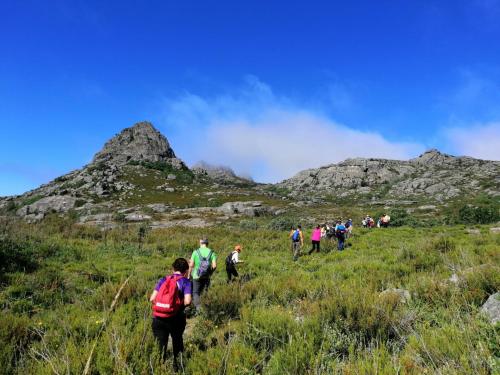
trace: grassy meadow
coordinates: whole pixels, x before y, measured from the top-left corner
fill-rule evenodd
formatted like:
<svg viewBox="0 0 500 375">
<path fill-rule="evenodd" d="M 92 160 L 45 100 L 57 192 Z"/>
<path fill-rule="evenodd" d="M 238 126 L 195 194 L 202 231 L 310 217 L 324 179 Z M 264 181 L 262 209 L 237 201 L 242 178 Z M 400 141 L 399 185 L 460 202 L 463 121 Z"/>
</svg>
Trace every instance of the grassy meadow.
<svg viewBox="0 0 500 375">
<path fill-rule="evenodd" d="M 203 314 L 189 320 L 185 335 L 184 374 L 498 374 L 500 370 L 499 325 L 493 327 L 479 312 L 480 306 L 500 287 L 500 235 L 490 233 L 488 226 L 476 226 L 480 234 L 469 234 L 464 226 L 406 227 L 366 230 L 355 226 L 355 234 L 345 252 L 335 251 L 335 243 L 322 241 L 322 254 L 305 255 L 293 263 L 286 230 L 269 229 L 265 218 L 254 221 L 231 222 L 226 225 L 204 230 L 177 228 L 148 231 L 145 227 L 125 226 L 107 231 L 77 225 L 54 216 L 37 225 L 8 221 L 0 222 L 0 301 L 2 312 L 0 323 L 0 372 L 8 374 L 74 374 L 83 372 L 94 345 L 89 374 L 171 374 L 171 362 L 161 363 L 152 334 L 149 296 L 157 280 L 168 271 L 175 257 L 189 257 L 201 234 L 207 235 L 219 257 L 219 265 L 210 290 L 203 300 Z M 246 263 L 238 267 L 242 281 L 226 285 L 224 259 L 236 242 L 243 245 L 241 257 Z M 403 302 L 396 293 L 380 293 L 391 288 L 408 289 L 412 298 Z M 109 308 L 123 283 L 129 277 L 111 313 Z M 310 226 L 306 231 L 305 251 L 309 249 Z M 457 283 L 449 280 L 452 274 L 458 275 Z"/>
</svg>

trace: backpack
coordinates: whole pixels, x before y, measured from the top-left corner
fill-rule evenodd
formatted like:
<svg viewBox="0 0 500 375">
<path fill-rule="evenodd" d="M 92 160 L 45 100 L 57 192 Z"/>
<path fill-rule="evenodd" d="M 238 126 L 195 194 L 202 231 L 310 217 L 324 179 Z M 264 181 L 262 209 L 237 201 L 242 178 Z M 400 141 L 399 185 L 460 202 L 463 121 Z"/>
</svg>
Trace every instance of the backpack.
<svg viewBox="0 0 500 375">
<path fill-rule="evenodd" d="M 212 250 L 211 250 L 206 258 L 202 256 L 200 251 L 201 250 L 197 249 L 197 253 L 199 258 L 200 258 L 200 263 L 199 267 L 197 271 L 197 274 L 199 278 L 208 278 L 210 275 L 212 269 L 211 264 Z"/>
<path fill-rule="evenodd" d="M 153 312 L 153 316 L 163 318 L 168 318 L 177 315 L 183 306 L 183 302 L 180 297 L 179 290 L 178 281 L 184 276 L 173 274 L 175 275 L 166 276 L 164 283 L 161 286 L 157 294 L 152 306 Z"/>
<path fill-rule="evenodd" d="M 292 238 L 292 239 L 295 243 L 296 242 L 300 240 L 300 231 L 298 229 L 293 233 Z"/>
<path fill-rule="evenodd" d="M 345 226 L 341 224 L 341 225 L 338 226 L 336 231 L 338 235 L 339 233 L 342 234 L 346 232 L 346 228 Z"/>
<path fill-rule="evenodd" d="M 225 262 L 227 267 L 228 265 L 228 267 L 234 264 L 232 259 L 233 257 L 234 251 L 233 251 L 226 257 Z"/>
</svg>

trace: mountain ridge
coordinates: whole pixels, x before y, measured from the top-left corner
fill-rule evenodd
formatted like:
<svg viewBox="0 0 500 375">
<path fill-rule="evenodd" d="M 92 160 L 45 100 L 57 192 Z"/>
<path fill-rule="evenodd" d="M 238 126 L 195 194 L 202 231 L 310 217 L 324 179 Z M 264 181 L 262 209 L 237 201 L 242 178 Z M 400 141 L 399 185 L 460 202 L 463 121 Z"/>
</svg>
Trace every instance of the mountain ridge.
<svg viewBox="0 0 500 375">
<path fill-rule="evenodd" d="M 140 207 L 153 204 L 180 208 L 190 206 L 207 207 L 235 200 L 245 200 L 256 196 L 259 200 L 319 202 L 332 195 L 344 198 L 355 198 L 361 201 L 390 198 L 397 200 L 415 199 L 442 203 L 465 194 L 485 194 L 495 197 L 500 196 L 500 162 L 477 159 L 465 156 L 457 157 L 432 149 L 415 158 L 407 160 L 398 160 L 375 158 L 349 158 L 341 162 L 304 170 L 276 184 L 258 184 L 249 179 L 238 177 L 230 167 L 212 166 L 206 163 L 196 165 L 190 168 L 176 155 L 166 137 L 149 122 L 143 121 L 124 129 L 105 143 L 102 149 L 96 153 L 91 162 L 80 169 L 68 173 L 22 195 L 0 198 L 0 211 L 13 213 L 30 220 L 42 220 L 49 212 L 62 213 L 74 210 L 86 215 L 98 212 L 110 212 L 136 205 Z"/>
</svg>

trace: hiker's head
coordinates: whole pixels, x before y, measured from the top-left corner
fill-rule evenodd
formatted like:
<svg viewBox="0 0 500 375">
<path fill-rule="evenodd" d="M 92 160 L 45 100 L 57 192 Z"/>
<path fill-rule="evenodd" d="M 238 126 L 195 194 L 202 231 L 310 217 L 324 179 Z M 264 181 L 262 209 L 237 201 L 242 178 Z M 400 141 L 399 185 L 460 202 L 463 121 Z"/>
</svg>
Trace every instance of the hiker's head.
<svg viewBox="0 0 500 375">
<path fill-rule="evenodd" d="M 318 224 L 316 227 L 316 229 L 320 229 L 320 225 Z"/>
<path fill-rule="evenodd" d="M 300 224 L 299 226 L 298 224 L 297 229 L 301 230 L 302 228 Z"/>
<path fill-rule="evenodd" d="M 199 242 L 201 244 L 199 245 L 203 245 L 207 246 L 209 242 L 207 237 L 202 237 Z"/>
<path fill-rule="evenodd" d="M 235 246 L 234 250 L 238 252 L 239 253 L 240 253 L 242 249 L 241 244 L 240 246 L 239 244 Z"/>
<path fill-rule="evenodd" d="M 179 272 L 183 274 L 186 273 L 189 268 L 189 265 L 185 258 L 177 258 L 172 265 L 173 270 L 177 272 Z"/>
</svg>

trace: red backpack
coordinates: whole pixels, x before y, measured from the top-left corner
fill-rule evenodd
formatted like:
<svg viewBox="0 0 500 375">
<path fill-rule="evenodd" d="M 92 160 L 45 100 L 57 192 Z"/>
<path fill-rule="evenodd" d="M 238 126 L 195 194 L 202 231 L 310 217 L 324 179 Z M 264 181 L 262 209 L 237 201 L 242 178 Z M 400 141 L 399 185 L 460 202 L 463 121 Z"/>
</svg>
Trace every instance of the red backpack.
<svg viewBox="0 0 500 375">
<path fill-rule="evenodd" d="M 174 274 L 169 276 L 166 276 L 165 281 L 161 286 L 157 294 L 152 306 L 153 312 L 153 316 L 163 318 L 173 317 L 179 312 L 183 305 L 183 301 L 180 297 L 179 292 L 178 282 L 183 276 L 178 274 Z"/>
</svg>

